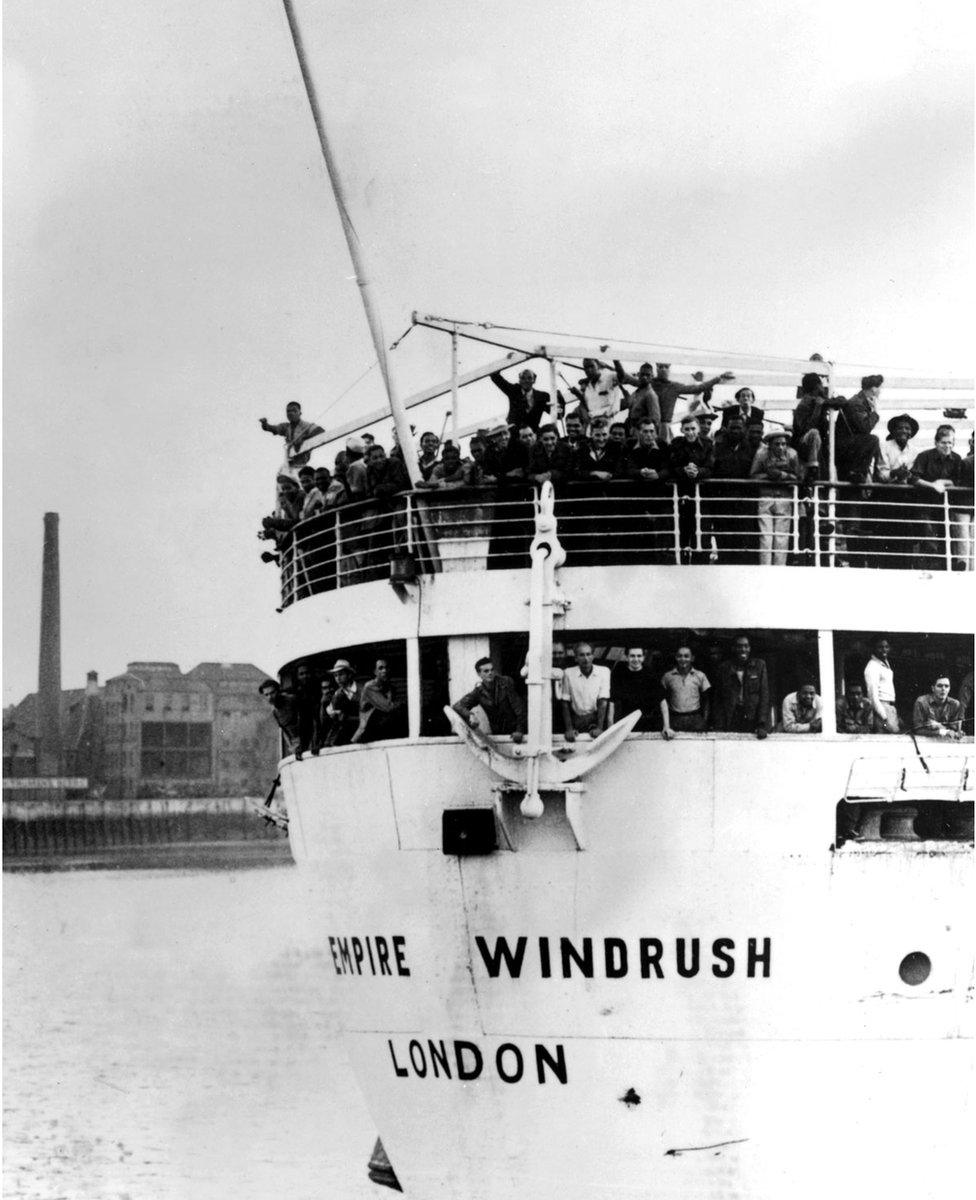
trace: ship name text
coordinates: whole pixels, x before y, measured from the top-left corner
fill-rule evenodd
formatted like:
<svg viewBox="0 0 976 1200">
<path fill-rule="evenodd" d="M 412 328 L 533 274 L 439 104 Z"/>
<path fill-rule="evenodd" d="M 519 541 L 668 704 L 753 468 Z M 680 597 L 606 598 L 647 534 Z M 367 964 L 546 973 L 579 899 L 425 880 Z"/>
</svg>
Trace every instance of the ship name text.
<svg viewBox="0 0 976 1200">
<path fill-rule="evenodd" d="M 400 935 L 389 937 L 378 935 L 369 935 L 360 937 L 327 937 L 336 972 L 340 975 L 364 974 L 410 976 L 411 972 L 406 962 L 405 937 Z"/>
<path fill-rule="evenodd" d="M 462 1040 L 445 1041 L 429 1039 L 411 1039 L 406 1045 L 387 1039 L 394 1073 L 399 1078 L 410 1077 L 470 1081 L 494 1072 L 502 1082 L 513 1084 L 523 1081 L 534 1081 L 541 1085 L 551 1080 L 565 1085 L 568 1081 L 564 1045 L 557 1044 L 551 1048 L 537 1042 L 524 1050 L 513 1042 L 504 1042 L 493 1050 L 481 1048 L 473 1042 Z"/>
<path fill-rule="evenodd" d="M 747 938 L 744 948 L 729 937 L 714 938 L 709 945 L 699 937 L 679 938 L 669 941 L 645 936 L 630 942 L 618 937 L 593 938 L 541 937 L 537 939 L 496 937 L 493 943 L 481 936 L 475 936 L 475 943 L 489 978 L 507 977 L 515 979 L 537 973 L 542 979 L 571 977 L 616 979 L 637 975 L 644 979 L 662 979 L 672 972 L 683 978 L 692 978 L 710 969 L 710 974 L 718 979 L 730 978 L 738 969 L 749 978 L 768 978 L 771 970 L 771 938 Z"/>
</svg>

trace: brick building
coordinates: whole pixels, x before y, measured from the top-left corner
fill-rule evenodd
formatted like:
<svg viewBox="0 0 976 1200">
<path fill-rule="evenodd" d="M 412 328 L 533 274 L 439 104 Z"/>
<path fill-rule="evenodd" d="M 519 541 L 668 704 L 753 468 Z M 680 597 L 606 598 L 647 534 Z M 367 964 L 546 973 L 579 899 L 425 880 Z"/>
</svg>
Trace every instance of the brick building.
<svg viewBox="0 0 976 1200">
<path fill-rule="evenodd" d="M 124 798 L 168 796 L 217 796 L 264 795 L 278 759 L 278 731 L 266 703 L 256 691 L 265 674 L 250 663 L 201 663 L 185 674 L 172 662 L 131 662 L 125 671 L 99 687 L 96 674 L 90 672 L 86 688 L 61 692 L 65 773 L 88 777 L 90 794 Z M 36 771 L 35 747 L 37 702 L 35 693 L 4 712 L 4 775 L 33 775 Z"/>
</svg>

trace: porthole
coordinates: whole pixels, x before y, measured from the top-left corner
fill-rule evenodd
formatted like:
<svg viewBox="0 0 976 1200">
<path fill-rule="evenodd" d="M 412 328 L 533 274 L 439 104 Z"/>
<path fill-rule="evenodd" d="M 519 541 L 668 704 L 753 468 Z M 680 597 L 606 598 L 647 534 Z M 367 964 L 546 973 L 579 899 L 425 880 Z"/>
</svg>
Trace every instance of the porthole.
<svg viewBox="0 0 976 1200">
<path fill-rule="evenodd" d="M 910 986 L 918 986 L 927 980 L 931 971 L 931 961 L 925 953 L 920 951 L 915 951 L 906 955 L 902 960 L 899 966 L 899 976 L 904 983 Z"/>
</svg>

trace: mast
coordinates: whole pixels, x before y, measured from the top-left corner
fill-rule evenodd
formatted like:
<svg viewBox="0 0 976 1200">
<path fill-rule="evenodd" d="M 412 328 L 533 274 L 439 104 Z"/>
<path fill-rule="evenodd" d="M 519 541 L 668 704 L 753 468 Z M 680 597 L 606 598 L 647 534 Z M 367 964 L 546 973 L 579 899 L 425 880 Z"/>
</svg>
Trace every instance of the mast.
<svg viewBox="0 0 976 1200">
<path fill-rule="evenodd" d="M 409 423 L 405 410 L 396 391 L 390 371 L 382 322 L 374 299 L 372 283 L 367 270 L 363 248 L 348 211 L 342 181 L 326 135 L 324 122 L 315 87 L 307 61 L 297 17 L 291 0 L 282 0 L 290 32 L 323 157 L 340 217 L 375 350 L 386 389 L 399 443 L 411 484 L 415 485 L 421 479 Z"/>
</svg>

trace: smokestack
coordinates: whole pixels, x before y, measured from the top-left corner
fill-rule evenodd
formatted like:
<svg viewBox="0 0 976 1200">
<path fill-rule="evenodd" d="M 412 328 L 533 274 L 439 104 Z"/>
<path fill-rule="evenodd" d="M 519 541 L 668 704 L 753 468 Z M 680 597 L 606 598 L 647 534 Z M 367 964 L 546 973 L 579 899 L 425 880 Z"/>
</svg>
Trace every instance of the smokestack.
<svg viewBox="0 0 976 1200">
<path fill-rule="evenodd" d="M 62 764 L 60 624 L 59 514 L 45 512 L 42 577 L 41 618 L 37 717 L 37 771 L 40 776 L 60 775 Z"/>
<path fill-rule="evenodd" d="M 86 695 L 98 695 L 98 672 L 93 670 L 87 673 L 86 680 Z"/>
</svg>

